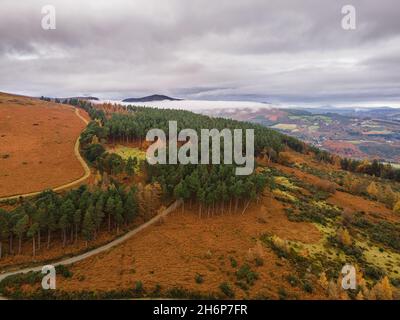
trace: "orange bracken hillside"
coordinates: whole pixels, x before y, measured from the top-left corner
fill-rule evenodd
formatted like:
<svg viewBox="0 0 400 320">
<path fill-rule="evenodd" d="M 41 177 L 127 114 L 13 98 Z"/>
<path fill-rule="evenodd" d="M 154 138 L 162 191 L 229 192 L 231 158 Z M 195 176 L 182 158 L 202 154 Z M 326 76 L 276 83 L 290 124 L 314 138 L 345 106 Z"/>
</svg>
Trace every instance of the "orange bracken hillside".
<svg viewBox="0 0 400 320">
<path fill-rule="evenodd" d="M 31 98 L 0 93 L 0 198 L 13 195 L 29 193 L 59 186 L 83 177 L 84 171 L 74 153 L 74 145 L 85 125 L 83 121 L 77 117 L 72 107 Z M 81 109 L 80 113 L 88 118 Z"/>
</svg>

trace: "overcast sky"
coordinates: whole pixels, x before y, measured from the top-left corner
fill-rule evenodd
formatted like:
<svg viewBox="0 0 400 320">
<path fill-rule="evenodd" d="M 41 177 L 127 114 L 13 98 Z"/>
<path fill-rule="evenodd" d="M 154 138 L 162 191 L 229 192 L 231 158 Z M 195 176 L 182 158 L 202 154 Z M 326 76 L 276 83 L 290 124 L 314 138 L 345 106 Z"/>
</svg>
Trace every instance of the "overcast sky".
<svg viewBox="0 0 400 320">
<path fill-rule="evenodd" d="M 143 1 L 103 0 L 88 0 L 30 1 L 0 0 L 0 91 L 34 95 L 62 96 L 81 95 L 93 95 L 103 98 L 126 98 L 158 93 L 189 99 L 228 100 L 246 100 L 268 102 L 285 105 L 400 105 L 400 5 L 398 0 L 275 0 L 174 0 Z M 356 8 L 357 18 L 356 30 L 344 30 L 341 25 L 342 5 L 351 4 Z M 56 30 L 43 30 L 41 8 L 48 3 L 56 7 Z"/>
</svg>

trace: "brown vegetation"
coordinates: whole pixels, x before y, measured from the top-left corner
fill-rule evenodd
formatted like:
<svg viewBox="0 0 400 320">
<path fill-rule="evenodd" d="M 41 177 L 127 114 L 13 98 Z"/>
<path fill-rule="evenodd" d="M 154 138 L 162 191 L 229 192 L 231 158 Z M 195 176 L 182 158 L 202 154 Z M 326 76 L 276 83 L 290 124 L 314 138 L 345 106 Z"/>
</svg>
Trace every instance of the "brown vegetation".
<svg viewBox="0 0 400 320">
<path fill-rule="evenodd" d="M 294 272 L 289 262 L 281 260 L 266 246 L 255 240 L 264 232 L 273 233 L 283 239 L 313 243 L 320 240 L 320 233 L 312 224 L 291 222 L 287 220 L 282 204 L 266 195 L 260 204 L 251 204 L 245 215 L 237 214 L 227 214 L 201 219 L 197 217 L 197 207 L 187 208 L 183 214 L 180 209 L 160 224 L 149 228 L 125 243 L 108 252 L 76 264 L 70 269 L 74 275 L 71 279 L 61 279 L 58 285 L 58 289 L 67 291 L 84 290 L 115 290 L 132 288 L 136 281 L 141 281 L 145 289 L 152 290 L 157 284 L 166 289 L 181 287 L 191 291 L 199 291 L 204 293 L 217 292 L 222 281 L 230 283 L 236 298 L 247 298 L 245 291 L 233 285 L 235 281 L 235 270 L 246 262 L 259 274 L 259 278 L 249 290 L 249 297 L 263 296 L 277 299 L 279 287 L 292 295 L 304 298 L 323 298 L 320 288 L 311 294 L 306 294 L 299 288 L 293 288 L 285 278 Z M 204 280 L 200 285 L 195 280 L 196 274 L 200 274 Z M 262 265 L 254 265 L 254 260 L 263 261 Z M 232 258 L 239 267 L 232 267 L 231 262 Z"/>
<path fill-rule="evenodd" d="M 0 94 L 0 197 L 10 196 L 38 191 L 62 185 L 80 178 L 84 173 L 82 166 L 74 154 L 74 145 L 85 125 L 83 121 L 77 117 L 73 108 L 69 106 L 24 97 Z M 85 112 L 81 110 L 80 113 L 86 117 Z"/>
</svg>

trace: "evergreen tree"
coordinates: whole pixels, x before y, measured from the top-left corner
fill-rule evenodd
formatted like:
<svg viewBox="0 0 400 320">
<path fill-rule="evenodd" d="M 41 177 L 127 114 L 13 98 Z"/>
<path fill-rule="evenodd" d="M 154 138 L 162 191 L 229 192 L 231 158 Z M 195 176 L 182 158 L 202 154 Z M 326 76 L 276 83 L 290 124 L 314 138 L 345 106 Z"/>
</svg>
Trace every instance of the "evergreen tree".
<svg viewBox="0 0 400 320">
<path fill-rule="evenodd" d="M 115 217 L 115 221 L 117 232 L 118 233 L 119 233 L 119 229 L 124 220 L 123 215 L 123 206 L 122 202 L 120 198 L 117 198 L 115 202 L 115 214 L 114 212 Z"/>
<path fill-rule="evenodd" d="M 18 237 L 19 242 L 18 249 L 18 254 L 21 254 L 22 244 L 22 238 L 28 227 L 29 221 L 29 216 L 26 214 L 25 213 L 17 222 L 14 228 L 14 232 Z"/>
<path fill-rule="evenodd" d="M 10 234 L 9 225 L 9 219 L 8 212 L 0 208 L 0 259 L 2 258 L 3 254 L 3 241 L 7 240 Z"/>
<path fill-rule="evenodd" d="M 89 209 L 85 214 L 82 227 L 82 233 L 86 243 L 86 246 L 88 246 L 88 242 L 92 240 L 94 235 L 95 225 L 92 218 Z"/>
<path fill-rule="evenodd" d="M 57 224 L 58 226 L 56 215 L 57 210 L 54 204 L 52 203 L 50 203 L 49 207 L 48 207 L 46 224 L 48 234 L 47 237 L 47 249 L 51 248 L 50 247 L 51 241 L 51 235 L 56 229 L 57 231 Z"/>
<path fill-rule="evenodd" d="M 27 231 L 27 236 L 32 239 L 32 254 L 35 258 L 36 252 L 36 246 L 35 242 L 36 234 L 38 233 L 39 229 L 39 224 L 37 223 L 33 223 L 29 228 L 28 233 Z"/>
<path fill-rule="evenodd" d="M 115 207 L 114 199 L 113 198 L 111 194 L 107 200 L 106 205 L 106 212 L 108 216 L 108 230 L 110 233 L 111 229 L 111 216 L 113 215 Z"/>
<path fill-rule="evenodd" d="M 48 216 L 47 208 L 45 204 L 41 204 L 38 209 L 37 212 L 35 219 L 37 221 L 38 225 L 37 235 L 38 237 L 38 248 L 40 251 L 41 247 L 41 231 L 46 228 Z"/>
<path fill-rule="evenodd" d="M 74 214 L 74 218 L 75 234 L 75 243 L 77 243 L 78 239 L 78 233 L 80 226 L 82 218 L 82 213 L 80 209 L 77 209 Z"/>
<path fill-rule="evenodd" d="M 137 213 L 138 208 L 135 199 L 135 191 L 131 189 L 127 196 L 127 198 L 124 205 L 124 215 L 125 223 L 131 223 L 134 219 Z"/>
<path fill-rule="evenodd" d="M 69 225 L 68 219 L 69 220 L 67 215 L 65 214 L 63 214 L 60 219 L 58 223 L 58 227 L 61 229 L 62 233 L 62 239 L 63 241 L 62 246 L 65 247 L 66 243 L 66 231 Z"/>
<path fill-rule="evenodd" d="M 104 204 L 105 200 L 104 195 L 101 195 L 99 199 L 97 200 L 96 205 L 94 211 L 94 220 L 96 228 L 96 230 L 100 230 L 101 223 L 103 222 L 105 214 L 104 209 Z"/>
</svg>

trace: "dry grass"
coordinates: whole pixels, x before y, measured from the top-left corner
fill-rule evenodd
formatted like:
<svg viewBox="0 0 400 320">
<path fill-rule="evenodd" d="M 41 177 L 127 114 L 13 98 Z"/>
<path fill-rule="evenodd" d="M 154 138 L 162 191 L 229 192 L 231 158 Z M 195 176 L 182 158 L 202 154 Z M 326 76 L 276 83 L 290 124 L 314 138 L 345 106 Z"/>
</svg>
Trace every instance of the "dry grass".
<svg viewBox="0 0 400 320">
<path fill-rule="evenodd" d="M 82 120 L 78 118 L 70 106 L 46 102 L 36 99 L 0 94 L 0 143 L 0 197 L 2 197 L 39 191 L 68 183 L 81 177 L 85 173 L 74 153 L 74 145 L 85 125 Z M 87 117 L 84 111 L 80 111 L 83 116 Z"/>
<path fill-rule="evenodd" d="M 280 238 L 308 243 L 318 242 L 321 236 L 317 228 L 309 223 L 294 223 L 287 220 L 282 204 L 267 195 L 260 204 L 251 205 L 244 215 L 238 214 L 227 214 L 201 219 L 197 217 L 197 207 L 182 213 L 180 209 L 167 218 L 164 223 L 147 229 L 122 245 L 115 248 L 108 252 L 81 262 L 70 268 L 75 275 L 70 279 L 61 279 L 58 285 L 59 289 L 68 291 L 81 290 L 108 290 L 133 288 L 135 281 L 142 281 L 145 288 L 151 290 L 158 284 L 164 288 L 181 287 L 190 290 L 206 293 L 219 291 L 219 286 L 223 281 L 231 283 L 237 298 L 248 297 L 245 291 L 233 285 L 236 280 L 235 272 L 243 263 L 251 263 L 251 267 L 259 274 L 259 278 L 249 290 L 249 297 L 260 295 L 277 298 L 278 288 L 282 287 L 305 298 L 317 298 L 321 293 L 306 294 L 300 289 L 291 287 L 284 278 L 293 272 L 289 262 L 280 260 L 269 248 L 260 245 L 257 239 L 266 232 L 277 234 Z M 260 266 L 253 265 L 251 259 L 257 256 L 265 262 Z M 195 278 L 196 274 L 201 274 L 205 281 L 200 284 L 196 283 Z M 238 262 L 238 267 L 232 267 L 230 260 L 232 257 Z"/>
</svg>

